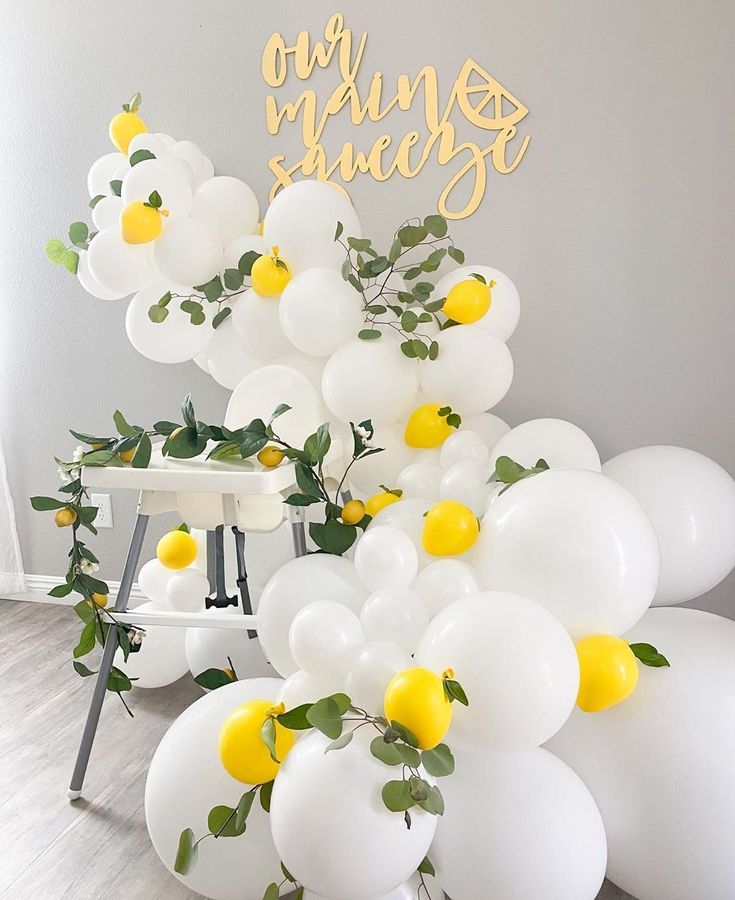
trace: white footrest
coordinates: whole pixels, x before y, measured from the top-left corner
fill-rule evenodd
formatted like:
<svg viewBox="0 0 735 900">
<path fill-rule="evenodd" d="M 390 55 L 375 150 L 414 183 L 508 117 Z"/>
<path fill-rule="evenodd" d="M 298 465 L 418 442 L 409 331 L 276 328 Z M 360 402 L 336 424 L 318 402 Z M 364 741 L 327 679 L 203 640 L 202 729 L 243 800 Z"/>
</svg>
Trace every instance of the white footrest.
<svg viewBox="0 0 735 900">
<path fill-rule="evenodd" d="M 124 624 L 138 625 L 144 628 L 148 625 L 156 625 L 205 628 L 214 628 L 236 630 L 257 630 L 257 616 L 238 613 L 219 613 L 215 615 L 210 615 L 206 613 L 194 613 L 171 611 L 146 611 L 137 613 L 134 609 L 126 612 L 113 612 L 116 620 Z"/>
</svg>

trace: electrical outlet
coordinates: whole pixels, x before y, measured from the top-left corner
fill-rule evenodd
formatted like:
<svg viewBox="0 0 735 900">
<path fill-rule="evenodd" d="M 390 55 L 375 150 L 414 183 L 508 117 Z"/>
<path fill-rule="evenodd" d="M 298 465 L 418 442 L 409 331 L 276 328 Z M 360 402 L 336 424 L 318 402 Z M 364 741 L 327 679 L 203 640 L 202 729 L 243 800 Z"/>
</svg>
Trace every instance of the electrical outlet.
<svg viewBox="0 0 735 900">
<path fill-rule="evenodd" d="M 91 505 L 98 507 L 97 516 L 93 524 L 98 528 L 113 528 L 113 518 L 111 498 L 109 494 L 91 494 L 90 499 Z"/>
</svg>

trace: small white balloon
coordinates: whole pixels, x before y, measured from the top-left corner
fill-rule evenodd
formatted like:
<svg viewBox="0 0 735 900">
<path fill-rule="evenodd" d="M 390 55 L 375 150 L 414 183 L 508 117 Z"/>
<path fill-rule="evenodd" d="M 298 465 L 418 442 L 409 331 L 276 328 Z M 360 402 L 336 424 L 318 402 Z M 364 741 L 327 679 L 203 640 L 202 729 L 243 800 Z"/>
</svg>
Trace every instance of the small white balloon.
<svg viewBox="0 0 735 900">
<path fill-rule="evenodd" d="M 86 262 L 94 279 L 104 287 L 123 296 L 140 289 L 154 277 L 155 273 L 151 244 L 134 245 L 123 241 L 119 227 L 114 225 L 98 233 L 92 240 L 87 251 Z"/>
<path fill-rule="evenodd" d="M 468 459 L 453 465 L 444 472 L 440 482 L 439 495 L 441 500 L 456 500 L 471 509 L 478 517 L 484 515 L 493 485 L 488 483 L 491 472 L 488 464 L 482 465 Z"/>
<path fill-rule="evenodd" d="M 141 162 L 131 168 L 123 180 L 121 195 L 124 206 L 135 201 L 147 201 L 151 193 L 157 191 L 162 200 L 162 208 L 168 210 L 170 222 L 186 218 L 190 214 L 192 207 L 192 191 L 189 183 L 175 165 L 167 165 L 165 161 L 157 159 L 153 160 L 148 159 Z"/>
<path fill-rule="evenodd" d="M 113 195 L 105 197 L 96 203 L 92 211 L 92 220 L 97 231 L 101 231 L 109 227 L 118 227 L 119 223 L 120 215 L 123 209 L 123 204 L 121 198 Z"/>
<path fill-rule="evenodd" d="M 194 187 L 197 187 L 214 176 L 215 172 L 214 166 L 210 158 L 204 156 L 202 162 L 198 171 L 195 175 Z"/>
<path fill-rule="evenodd" d="M 356 705 L 375 715 L 383 715 L 384 707 L 384 696 L 387 685 L 396 673 L 411 666 L 410 656 L 402 647 L 390 640 L 376 640 L 364 644 L 348 652 L 344 659 L 344 690 Z"/>
<path fill-rule="evenodd" d="M 372 591 L 385 587 L 408 587 L 413 581 L 418 571 L 418 556 L 416 548 L 408 536 L 396 528 L 388 526 L 371 527 L 358 541 L 354 558 L 356 571 L 363 584 Z"/>
<path fill-rule="evenodd" d="M 285 705 L 286 709 L 290 710 L 307 703 L 313 703 L 318 700 L 339 692 L 343 689 L 342 678 L 298 670 L 287 677 L 277 699 Z"/>
<path fill-rule="evenodd" d="M 251 251 L 258 253 L 260 255 L 267 253 L 269 249 L 261 235 L 255 234 L 243 234 L 227 244 L 224 249 L 223 270 L 227 268 L 238 268 L 239 261 L 244 254 Z"/>
<path fill-rule="evenodd" d="M 163 157 L 168 153 L 170 149 L 160 135 L 148 132 L 144 132 L 134 136 L 131 140 L 128 146 L 128 159 L 135 153 L 140 150 L 147 150 L 157 158 Z"/>
<path fill-rule="evenodd" d="M 462 417 L 462 429 L 466 429 L 480 435 L 484 440 L 489 449 L 492 450 L 499 440 L 510 430 L 510 426 L 501 418 L 489 412 Z"/>
<path fill-rule="evenodd" d="M 423 498 L 435 500 L 439 498 L 439 488 L 444 471 L 438 466 L 431 463 L 416 462 L 410 464 L 401 470 L 396 480 L 395 486 L 401 490 L 405 498 Z"/>
<path fill-rule="evenodd" d="M 397 529 L 407 536 L 414 546 L 421 566 L 428 564 L 434 560 L 423 550 L 422 539 L 423 530 L 425 523 L 425 513 L 433 506 L 435 501 L 425 498 L 406 498 L 390 505 L 381 510 L 373 519 L 368 527 L 368 532 L 372 531 L 379 527 L 389 526 Z"/>
<path fill-rule="evenodd" d="M 211 668 L 223 670 L 230 667 L 230 660 L 236 677 L 241 680 L 275 675 L 274 669 L 268 664 L 258 639 L 249 637 L 247 631 L 206 627 L 191 627 L 186 629 L 185 647 L 188 667 L 194 677 Z M 206 617 L 213 617 L 233 612 L 230 608 L 220 611 L 216 607 L 206 611 Z"/>
<path fill-rule="evenodd" d="M 154 135 L 163 145 L 166 151 L 166 152 L 170 152 L 176 144 L 176 140 L 168 134 L 159 132 L 158 133 L 154 133 Z"/>
<path fill-rule="evenodd" d="M 598 472 L 602 469 L 597 449 L 587 434 L 573 423 L 558 419 L 546 418 L 527 421 L 513 428 L 497 442 L 491 453 L 492 469 L 500 456 L 507 456 L 527 468 L 533 467 L 538 459 L 544 459 L 549 466 L 582 469 Z"/>
<path fill-rule="evenodd" d="M 294 660 L 301 669 L 316 674 L 337 676 L 342 673 L 342 658 L 346 651 L 365 642 L 365 635 L 359 619 L 352 611 L 340 602 L 332 600 L 320 600 L 309 604 L 296 614 L 291 624 L 289 635 L 289 646 Z"/>
<path fill-rule="evenodd" d="M 359 293 L 344 280 L 340 272 L 326 268 L 313 268 L 296 275 L 287 285 L 280 299 L 278 310 L 283 331 L 294 346 L 304 352 L 317 357 L 328 357 L 348 341 L 355 338 L 363 323 L 362 299 Z"/>
<path fill-rule="evenodd" d="M 399 472 L 412 461 L 412 449 L 407 446 L 403 437 L 403 428 L 399 425 L 381 425 L 376 428 L 370 443 L 375 447 L 383 448 L 383 452 L 370 455 L 353 463 L 348 476 L 351 486 L 369 496 L 379 491 L 381 483 L 390 488 L 396 487 Z"/>
<path fill-rule="evenodd" d="M 513 379 L 513 362 L 507 346 L 497 337 L 487 330 L 476 325 L 458 325 L 441 332 L 436 340 L 440 347 L 437 359 L 424 365 L 421 371 L 421 389 L 424 394 L 452 407 L 462 415 L 467 415 L 480 413 L 496 405 L 506 394 Z"/>
<path fill-rule="evenodd" d="M 152 689 L 166 686 L 175 682 L 188 672 L 188 667 L 185 650 L 186 629 L 161 625 L 147 625 L 142 621 L 139 626 L 146 631 L 138 651 L 129 653 L 128 661 L 124 661 L 122 650 L 118 648 L 114 664 L 133 680 L 136 688 Z M 135 609 L 135 613 L 158 612 L 160 608 L 153 602 L 142 604 Z"/>
<path fill-rule="evenodd" d="M 174 173 L 193 190 L 195 178 L 192 168 L 184 159 L 170 152 L 158 158 L 158 162 L 165 166 L 172 173 Z"/>
<path fill-rule="evenodd" d="M 452 602 L 479 593 L 480 587 L 476 570 L 466 562 L 454 559 L 441 559 L 428 565 L 420 571 L 413 585 L 413 589 L 423 598 L 432 617 L 437 615 Z"/>
<path fill-rule="evenodd" d="M 481 466 L 486 466 L 490 458 L 489 448 L 483 437 L 478 433 L 462 428 L 451 435 L 444 441 L 440 449 L 440 461 L 443 469 L 447 469 L 459 462 L 470 461 Z"/>
<path fill-rule="evenodd" d="M 406 414 L 413 404 L 418 390 L 419 368 L 417 361 L 407 359 L 401 352 L 397 342 L 385 337 L 374 341 L 352 340 L 331 355 L 325 367 L 322 382 L 322 391 L 326 405 L 336 417 L 344 421 L 359 421 L 370 419 L 374 426 L 393 423 Z M 437 365 L 438 360 L 430 365 Z"/>
<path fill-rule="evenodd" d="M 158 559 L 154 558 L 145 563 L 141 568 L 138 577 L 138 584 L 142 593 L 158 607 L 169 608 L 167 592 L 169 582 L 173 574 L 171 570 L 161 564 Z"/>
<path fill-rule="evenodd" d="M 259 218 L 259 208 L 257 199 L 251 188 L 242 180 L 229 176 L 216 176 L 198 186 L 194 194 L 191 215 L 206 222 L 217 230 L 220 240 L 224 244 L 228 244 L 243 234 L 255 232 Z"/>
<path fill-rule="evenodd" d="M 520 316 L 520 299 L 517 289 L 509 277 L 499 270 L 488 266 L 476 266 L 466 265 L 445 275 L 436 285 L 432 296 L 437 298 L 446 297 L 453 285 L 470 278 L 475 274 L 481 274 L 489 285 L 490 281 L 496 282 L 491 291 L 491 304 L 489 310 L 476 324 L 488 330 L 504 342 L 508 340 L 515 330 Z"/>
<path fill-rule="evenodd" d="M 134 295 L 128 306 L 125 323 L 128 338 L 135 349 L 145 357 L 159 363 L 172 364 L 184 362 L 204 351 L 212 337 L 212 329 L 208 321 L 197 326 L 191 323 L 189 315 L 180 309 L 180 300 L 172 299 L 168 305 L 168 315 L 162 323 L 151 322 L 148 312 L 168 290 L 188 293 L 188 289 L 180 288 L 160 279 L 155 279 Z"/>
<path fill-rule="evenodd" d="M 222 266 L 223 248 L 216 232 L 212 227 L 201 221 L 193 219 L 183 219 L 166 225 L 161 236 L 155 242 L 154 255 L 156 263 L 165 277 L 180 284 L 201 285 L 209 281 L 218 274 Z"/>
<path fill-rule="evenodd" d="M 122 299 L 126 294 L 110 290 L 95 279 L 90 270 L 87 255 L 87 251 L 80 250 L 77 272 L 77 277 L 80 284 L 87 293 L 99 299 L 106 300 Z"/>
<path fill-rule="evenodd" d="M 195 175 L 198 173 L 204 160 L 204 155 L 200 148 L 191 141 L 183 140 L 175 143 L 169 150 L 170 153 L 185 161 L 189 166 Z"/>
<path fill-rule="evenodd" d="M 206 358 L 207 370 L 218 383 L 230 390 L 234 390 L 245 377 L 265 364 L 264 360 L 246 351 L 240 342 L 230 317 L 223 322 L 212 332 L 206 348 Z"/>
<path fill-rule="evenodd" d="M 291 345 L 282 328 L 279 316 L 279 299 L 272 297 L 262 297 L 250 288 L 234 301 L 232 320 L 242 346 L 251 353 L 256 353 L 264 359 L 271 359 L 292 349 Z"/>
<path fill-rule="evenodd" d="M 307 377 L 315 387 L 317 391 L 321 392 L 321 381 L 325 360 L 305 354 L 292 347 L 288 352 L 273 359 L 273 364 L 287 366 L 295 369 Z M 333 438 L 338 436 L 334 428 L 331 432 Z M 351 441 L 351 435 L 349 435 L 349 428 L 347 428 L 348 435 Z"/>
<path fill-rule="evenodd" d="M 117 170 L 123 165 L 127 164 L 127 159 L 124 154 L 117 152 L 112 152 L 102 156 L 92 164 L 87 177 L 87 185 L 90 198 L 100 195 L 107 195 L 111 194 L 110 181 L 114 180 Z"/>
<path fill-rule="evenodd" d="M 173 573 L 168 582 L 166 589 L 167 603 L 172 609 L 183 612 L 203 612 L 205 607 L 205 599 L 209 593 L 209 581 L 205 574 L 197 569 L 191 568 L 185 568 Z"/>
<path fill-rule="evenodd" d="M 369 641 L 391 641 L 397 644 L 410 656 L 414 653 L 430 621 L 428 608 L 419 594 L 407 587 L 383 587 L 371 594 L 365 602 L 360 613 L 360 619 L 366 636 Z"/>
</svg>

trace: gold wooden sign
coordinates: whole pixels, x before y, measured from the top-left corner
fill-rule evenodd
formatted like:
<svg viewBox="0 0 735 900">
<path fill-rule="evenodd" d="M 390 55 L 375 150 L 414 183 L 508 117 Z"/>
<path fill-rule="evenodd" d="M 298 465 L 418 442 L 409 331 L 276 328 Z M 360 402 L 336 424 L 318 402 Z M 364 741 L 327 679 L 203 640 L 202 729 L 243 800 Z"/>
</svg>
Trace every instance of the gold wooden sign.
<svg viewBox="0 0 735 900">
<path fill-rule="evenodd" d="M 313 43 L 307 31 L 300 32 L 293 44 L 289 46 L 281 33 L 274 33 L 267 42 L 262 57 L 262 76 L 273 91 L 266 99 L 266 120 L 269 134 L 278 134 L 284 122 L 301 123 L 304 154 L 297 162 L 287 162 L 284 155 L 274 155 L 268 164 L 276 179 L 270 194 L 271 200 L 280 188 L 291 183 L 295 174 L 349 183 L 359 171 L 382 183 L 396 172 L 408 179 L 419 174 L 433 154 L 441 167 L 456 162 L 457 167 L 438 198 L 437 210 L 449 219 L 463 219 L 476 211 L 485 193 L 488 163 L 500 174 L 510 174 L 520 164 L 531 138 L 527 135 L 516 142 L 517 126 L 529 110 L 476 61 L 468 58 L 462 65 L 442 109 L 436 68 L 424 65 L 414 77 L 402 73 L 389 93 L 381 72 L 374 72 L 366 92 L 359 92 L 356 81 L 366 47 L 367 33 L 354 40 L 352 32 L 344 27 L 344 16 L 338 13 L 330 18 L 324 30 L 324 40 Z M 382 121 L 392 112 L 406 111 L 421 105 L 426 131 L 410 130 L 398 138 L 383 133 L 365 150 L 356 149 L 354 141 L 345 143 L 335 158 L 329 158 L 322 142 L 331 118 L 348 109 L 352 125 Z M 340 82 L 321 105 L 314 90 L 305 88 L 296 99 L 283 99 L 281 95 L 288 73 L 293 73 L 301 82 L 307 82 L 316 67 L 327 69 L 333 65 L 340 75 Z M 473 141 L 461 141 L 454 122 L 459 117 L 482 133 Z M 469 200 L 452 203 L 452 197 L 460 193 Z"/>
</svg>

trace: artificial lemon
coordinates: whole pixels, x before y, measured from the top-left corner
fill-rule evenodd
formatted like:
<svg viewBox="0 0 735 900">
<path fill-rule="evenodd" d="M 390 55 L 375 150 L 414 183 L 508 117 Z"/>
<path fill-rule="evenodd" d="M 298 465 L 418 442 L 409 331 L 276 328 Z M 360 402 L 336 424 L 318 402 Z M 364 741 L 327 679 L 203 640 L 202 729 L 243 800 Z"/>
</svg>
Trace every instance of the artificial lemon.
<svg viewBox="0 0 735 900">
<path fill-rule="evenodd" d="M 465 505 L 453 500 L 444 500 L 433 506 L 427 513 L 422 534 L 422 544 L 427 553 L 434 556 L 452 556 L 462 554 L 474 545 L 479 535 L 479 525 L 476 515 Z"/>
<path fill-rule="evenodd" d="M 396 721 L 409 730 L 417 739 L 419 748 L 425 750 L 432 749 L 440 743 L 448 731 L 452 717 L 452 712 L 450 700 L 445 690 L 443 677 L 424 668 L 417 667 L 406 669 L 396 674 L 388 684 L 384 697 L 384 713 L 389 722 Z"/>
<path fill-rule="evenodd" d="M 131 448 L 129 449 L 120 451 L 118 454 L 119 458 L 126 463 L 130 463 L 135 453 L 135 448 Z"/>
<path fill-rule="evenodd" d="M 372 517 L 376 516 L 381 510 L 394 503 L 398 502 L 401 498 L 401 492 L 396 493 L 389 491 L 384 491 L 371 496 L 365 503 L 365 513 Z"/>
<path fill-rule="evenodd" d="M 451 288 L 445 300 L 442 310 L 448 318 L 462 324 L 471 324 L 482 318 L 487 312 L 491 304 L 491 288 L 496 282 L 485 283 L 475 278 L 469 278 L 458 283 Z"/>
<path fill-rule="evenodd" d="M 92 593 L 91 598 L 87 601 L 89 606 L 95 606 L 98 608 L 103 608 L 107 606 L 108 600 L 108 595 L 99 593 Z"/>
<path fill-rule="evenodd" d="M 258 461 L 263 465 L 267 467 L 277 467 L 283 459 L 285 455 L 283 451 L 277 447 L 270 445 L 265 447 L 264 447 L 258 452 L 257 457 Z"/>
<path fill-rule="evenodd" d="M 439 416 L 438 412 L 442 408 L 440 404 L 424 404 L 413 411 L 410 415 L 405 427 L 404 438 L 406 444 L 411 447 L 428 449 L 439 447 L 455 430 L 448 424 L 446 416 Z"/>
<path fill-rule="evenodd" d="M 131 141 L 136 135 L 147 132 L 147 127 L 135 110 L 121 112 L 114 116 L 109 125 L 109 135 L 112 142 L 121 153 L 127 154 L 129 145 Z"/>
<path fill-rule="evenodd" d="M 57 527 L 66 527 L 73 524 L 77 519 L 77 513 L 71 508 L 66 507 L 55 512 L 54 521 Z"/>
<path fill-rule="evenodd" d="M 136 201 L 126 205 L 120 216 L 121 235 L 124 242 L 131 244 L 142 244 L 155 240 L 160 236 L 162 229 L 162 217 L 168 215 L 168 210 L 160 210 L 142 201 Z"/>
<path fill-rule="evenodd" d="M 366 508 L 364 503 L 360 500 L 351 500 L 346 503 L 342 509 L 341 515 L 342 521 L 346 524 L 354 525 L 362 520 L 365 515 Z"/>
<path fill-rule="evenodd" d="M 253 785 L 266 783 L 274 779 L 282 762 L 293 745 L 295 740 L 294 733 L 274 721 L 276 735 L 275 740 L 276 756 L 279 762 L 274 761 L 261 735 L 262 728 L 267 718 L 277 715 L 284 710 L 283 705 L 276 706 L 269 700 L 254 700 L 243 704 L 227 717 L 220 730 L 218 743 L 220 759 L 227 772 L 238 781 Z"/>
<path fill-rule="evenodd" d="M 616 636 L 608 634 L 594 634 L 582 638 L 576 645 L 580 669 L 580 686 L 576 704 L 585 712 L 598 712 L 623 702 L 631 695 L 637 684 L 639 674 L 637 660 L 626 641 Z"/>
<path fill-rule="evenodd" d="M 259 257 L 253 264 L 251 270 L 251 286 L 260 297 L 272 297 L 280 295 L 293 276 L 287 262 L 278 256 L 278 247 L 272 247 L 272 254 L 265 254 Z"/>
<path fill-rule="evenodd" d="M 189 533 L 179 530 L 173 530 L 164 535 L 157 544 L 156 555 L 161 564 L 170 569 L 181 569 L 190 565 L 196 558 L 198 549 L 196 539 Z"/>
</svg>

